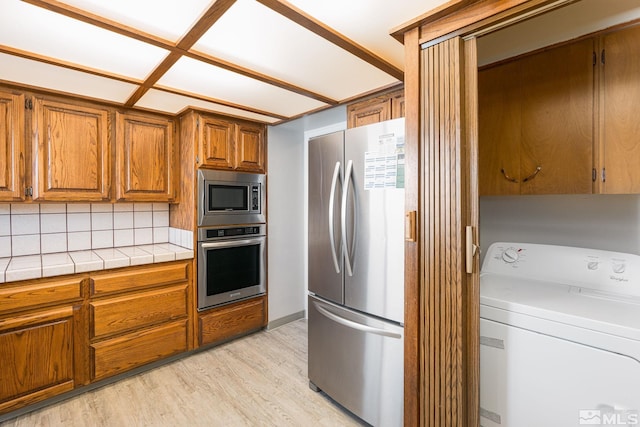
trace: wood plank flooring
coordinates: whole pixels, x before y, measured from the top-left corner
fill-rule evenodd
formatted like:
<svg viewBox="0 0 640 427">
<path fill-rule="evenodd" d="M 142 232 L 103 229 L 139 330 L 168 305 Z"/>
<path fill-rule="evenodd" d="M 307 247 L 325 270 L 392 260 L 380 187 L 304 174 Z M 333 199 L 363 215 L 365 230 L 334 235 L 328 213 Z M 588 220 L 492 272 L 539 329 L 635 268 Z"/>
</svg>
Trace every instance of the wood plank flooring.
<svg viewBox="0 0 640 427">
<path fill-rule="evenodd" d="M 263 331 L 193 355 L 158 368 L 1 423 L 1 427 L 71 426 L 275 426 L 361 426 L 361 422 L 338 406 L 323 394 L 311 391 L 308 386 L 307 371 L 307 324 L 305 320 L 299 320 L 269 331 Z"/>
</svg>

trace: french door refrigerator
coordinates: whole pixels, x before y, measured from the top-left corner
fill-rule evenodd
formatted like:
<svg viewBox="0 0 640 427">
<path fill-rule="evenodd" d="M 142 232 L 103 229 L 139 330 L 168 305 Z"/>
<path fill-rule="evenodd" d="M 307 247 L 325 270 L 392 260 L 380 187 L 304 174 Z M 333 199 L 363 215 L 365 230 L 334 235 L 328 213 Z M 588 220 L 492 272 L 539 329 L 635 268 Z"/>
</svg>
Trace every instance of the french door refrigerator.
<svg viewBox="0 0 640 427">
<path fill-rule="evenodd" d="M 311 389 L 322 391 L 369 424 L 376 426 L 401 426 L 403 421 L 404 225 L 404 119 L 397 119 L 314 138 L 309 141 L 308 265 L 309 269 L 308 322 L 308 373 Z"/>
</svg>

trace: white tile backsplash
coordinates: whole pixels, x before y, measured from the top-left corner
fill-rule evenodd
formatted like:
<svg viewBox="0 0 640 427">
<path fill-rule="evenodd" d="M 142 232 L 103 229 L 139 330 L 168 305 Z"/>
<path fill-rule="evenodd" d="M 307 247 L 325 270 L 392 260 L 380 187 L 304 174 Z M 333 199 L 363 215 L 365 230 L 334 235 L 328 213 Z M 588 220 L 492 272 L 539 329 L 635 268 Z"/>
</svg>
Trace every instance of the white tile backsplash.
<svg viewBox="0 0 640 427">
<path fill-rule="evenodd" d="M 0 215 L 0 236 L 7 236 L 11 235 L 10 219 L 10 215 Z"/>
<path fill-rule="evenodd" d="M 92 249 L 109 248 L 114 246 L 113 234 L 113 230 L 104 230 L 92 231 Z"/>
<path fill-rule="evenodd" d="M 87 212 L 88 213 L 67 213 L 67 229 L 69 232 L 86 231 L 91 231 L 91 214 Z"/>
<path fill-rule="evenodd" d="M 186 244 L 192 249 L 193 232 L 186 230 L 182 230 L 169 227 L 169 205 L 165 203 L 93 203 L 63 204 L 59 203 L 47 204 L 32 204 L 6 203 L 0 205 L 0 258 L 80 251 L 138 245 L 165 244 L 171 243 L 182 246 Z"/>
<path fill-rule="evenodd" d="M 36 255 L 41 253 L 40 240 L 40 234 L 35 234 L 33 235 L 13 235 L 11 244 L 12 252 L 12 256 Z"/>
<path fill-rule="evenodd" d="M 40 204 L 11 204 L 11 214 L 39 214 L 40 212 L 39 208 Z"/>
<path fill-rule="evenodd" d="M 114 222 L 113 227 L 115 230 L 124 229 L 133 229 L 133 212 L 131 211 L 129 212 L 114 212 Z"/>
<path fill-rule="evenodd" d="M 102 212 L 91 212 L 91 231 L 102 230 L 113 230 L 114 226 L 113 225 L 113 213 L 111 212 L 106 213 Z"/>
<path fill-rule="evenodd" d="M 11 236 L 4 236 L 0 237 L 0 258 L 10 257 L 12 254 Z"/>
<path fill-rule="evenodd" d="M 41 253 L 46 254 L 60 252 L 67 252 L 67 233 L 52 233 L 50 234 L 41 234 Z"/>
<path fill-rule="evenodd" d="M 76 251 L 87 250 L 91 249 L 91 231 L 83 231 L 81 232 L 69 232 L 67 235 L 67 239 L 68 251 Z"/>
<path fill-rule="evenodd" d="M 153 213 L 149 211 L 134 211 L 134 228 L 149 228 L 153 226 Z"/>
<path fill-rule="evenodd" d="M 45 213 L 40 215 L 41 229 L 41 233 L 45 234 L 48 233 L 58 233 L 67 231 L 67 218 L 66 214 L 62 213 Z"/>
<path fill-rule="evenodd" d="M 17 214 L 15 215 L 11 215 L 11 234 L 14 236 L 19 235 L 36 234 L 40 234 L 40 216 L 31 214 Z"/>
</svg>

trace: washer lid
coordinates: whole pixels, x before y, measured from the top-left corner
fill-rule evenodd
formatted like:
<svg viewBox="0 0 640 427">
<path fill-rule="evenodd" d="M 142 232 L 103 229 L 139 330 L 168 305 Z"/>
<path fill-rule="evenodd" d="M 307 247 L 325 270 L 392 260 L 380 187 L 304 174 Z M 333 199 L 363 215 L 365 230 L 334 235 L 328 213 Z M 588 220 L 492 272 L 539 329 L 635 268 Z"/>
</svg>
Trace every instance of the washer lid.
<svg viewBox="0 0 640 427">
<path fill-rule="evenodd" d="M 640 299 L 629 295 L 619 295 L 566 284 L 488 273 L 482 273 L 480 280 L 480 304 L 530 316 L 640 341 Z"/>
</svg>

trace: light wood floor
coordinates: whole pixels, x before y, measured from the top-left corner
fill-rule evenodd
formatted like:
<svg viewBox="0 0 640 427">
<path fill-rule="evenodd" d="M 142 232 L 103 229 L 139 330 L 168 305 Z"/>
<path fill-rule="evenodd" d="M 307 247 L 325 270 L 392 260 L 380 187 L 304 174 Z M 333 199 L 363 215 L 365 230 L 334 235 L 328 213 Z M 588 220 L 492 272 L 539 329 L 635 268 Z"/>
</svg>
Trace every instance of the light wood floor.
<svg viewBox="0 0 640 427">
<path fill-rule="evenodd" d="M 360 426 L 359 422 L 321 393 L 315 393 L 308 388 L 307 369 L 307 325 L 305 320 L 299 320 L 269 331 L 260 332 L 185 358 L 172 363 L 2 423 L 2 427 L 44 426 L 290 426 Z"/>
</svg>

